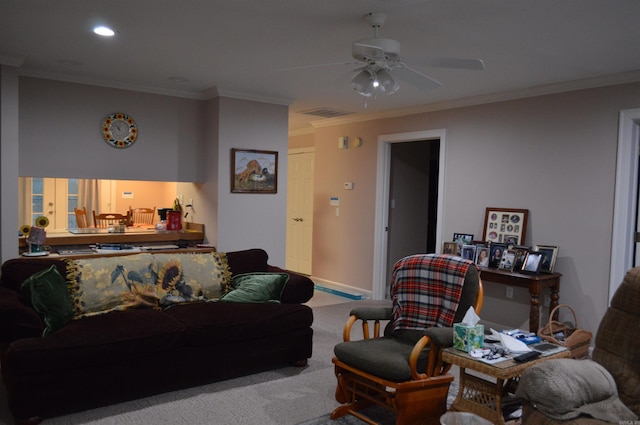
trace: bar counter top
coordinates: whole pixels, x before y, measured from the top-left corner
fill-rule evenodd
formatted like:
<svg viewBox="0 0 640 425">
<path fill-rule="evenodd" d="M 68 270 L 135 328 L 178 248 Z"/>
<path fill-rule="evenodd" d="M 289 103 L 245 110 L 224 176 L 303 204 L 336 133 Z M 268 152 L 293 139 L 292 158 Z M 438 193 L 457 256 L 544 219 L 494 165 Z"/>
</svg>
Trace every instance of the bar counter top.
<svg viewBox="0 0 640 425">
<path fill-rule="evenodd" d="M 125 244 L 140 245 L 171 244 L 193 246 L 204 242 L 204 225 L 196 223 L 186 223 L 186 227 L 182 230 L 174 231 L 160 231 L 150 228 L 132 227 L 126 229 L 124 233 L 109 233 L 107 229 L 74 229 L 64 232 L 47 232 L 46 236 L 45 245 L 51 247 L 52 252 L 62 249 L 76 249 L 97 244 Z M 26 237 L 19 237 L 19 248 L 21 252 L 27 249 Z"/>
</svg>

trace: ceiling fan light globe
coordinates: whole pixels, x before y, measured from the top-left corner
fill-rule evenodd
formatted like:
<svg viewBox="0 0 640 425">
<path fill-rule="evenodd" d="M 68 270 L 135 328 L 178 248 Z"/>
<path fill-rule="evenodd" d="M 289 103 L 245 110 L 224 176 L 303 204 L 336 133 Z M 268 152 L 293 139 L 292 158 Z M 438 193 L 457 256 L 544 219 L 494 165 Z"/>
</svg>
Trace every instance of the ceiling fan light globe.
<svg viewBox="0 0 640 425">
<path fill-rule="evenodd" d="M 384 69 L 382 69 L 377 72 L 376 80 L 379 84 L 377 88 L 380 91 L 388 95 L 395 93 L 399 88 L 399 86 L 388 71 Z"/>
<path fill-rule="evenodd" d="M 361 95 L 367 97 L 371 97 L 375 90 L 373 81 L 372 76 L 368 70 L 363 70 L 356 75 L 351 82 L 353 89 Z"/>
</svg>

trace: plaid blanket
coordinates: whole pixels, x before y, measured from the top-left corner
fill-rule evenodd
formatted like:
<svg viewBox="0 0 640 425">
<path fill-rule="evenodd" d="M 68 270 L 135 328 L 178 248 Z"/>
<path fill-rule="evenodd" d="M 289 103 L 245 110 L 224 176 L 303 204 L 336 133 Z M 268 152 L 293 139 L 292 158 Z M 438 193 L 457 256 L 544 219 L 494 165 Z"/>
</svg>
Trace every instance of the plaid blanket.
<svg viewBox="0 0 640 425">
<path fill-rule="evenodd" d="M 392 277 L 391 295 L 393 304 L 393 331 L 407 329 L 420 330 L 430 327 L 448 327 L 452 326 L 461 295 L 465 276 L 468 269 L 473 263 L 460 257 L 450 255 L 430 254 L 420 254 L 406 257 L 398 261 L 394 266 Z"/>
</svg>

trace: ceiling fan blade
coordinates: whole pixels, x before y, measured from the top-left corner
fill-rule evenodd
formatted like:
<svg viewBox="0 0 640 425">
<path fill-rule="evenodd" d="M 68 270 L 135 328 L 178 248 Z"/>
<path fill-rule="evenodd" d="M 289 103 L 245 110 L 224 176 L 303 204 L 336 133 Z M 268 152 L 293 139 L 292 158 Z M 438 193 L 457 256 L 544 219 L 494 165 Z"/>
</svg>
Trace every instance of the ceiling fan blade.
<svg viewBox="0 0 640 425">
<path fill-rule="evenodd" d="M 339 62 L 319 64 L 306 65 L 280 68 L 276 69 L 278 71 L 285 71 L 298 70 L 314 68 L 321 67 L 338 66 L 345 65 L 350 65 L 352 66 L 359 65 L 362 63 L 355 61 L 349 61 L 345 62 Z"/>
<path fill-rule="evenodd" d="M 392 75 L 396 75 L 399 78 L 418 89 L 426 91 L 432 90 L 440 87 L 441 83 L 409 67 L 405 65 L 392 69 Z"/>
<path fill-rule="evenodd" d="M 426 58 L 415 60 L 411 62 L 421 66 L 448 68 L 470 70 L 483 70 L 485 69 L 483 61 L 479 59 L 457 58 L 448 58 L 445 57 L 441 58 Z"/>
</svg>

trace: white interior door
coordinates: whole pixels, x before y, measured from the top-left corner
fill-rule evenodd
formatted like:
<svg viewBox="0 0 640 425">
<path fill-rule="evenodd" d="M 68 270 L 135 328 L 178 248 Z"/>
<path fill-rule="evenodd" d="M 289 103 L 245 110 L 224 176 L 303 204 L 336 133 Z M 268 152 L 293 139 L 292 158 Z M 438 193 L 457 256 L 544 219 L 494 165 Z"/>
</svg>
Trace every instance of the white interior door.
<svg viewBox="0 0 640 425">
<path fill-rule="evenodd" d="M 314 162 L 315 154 L 312 149 L 291 149 L 288 156 L 287 222 L 286 231 L 286 268 L 304 274 L 311 275 L 312 267 L 313 204 L 313 192 Z"/>
</svg>

